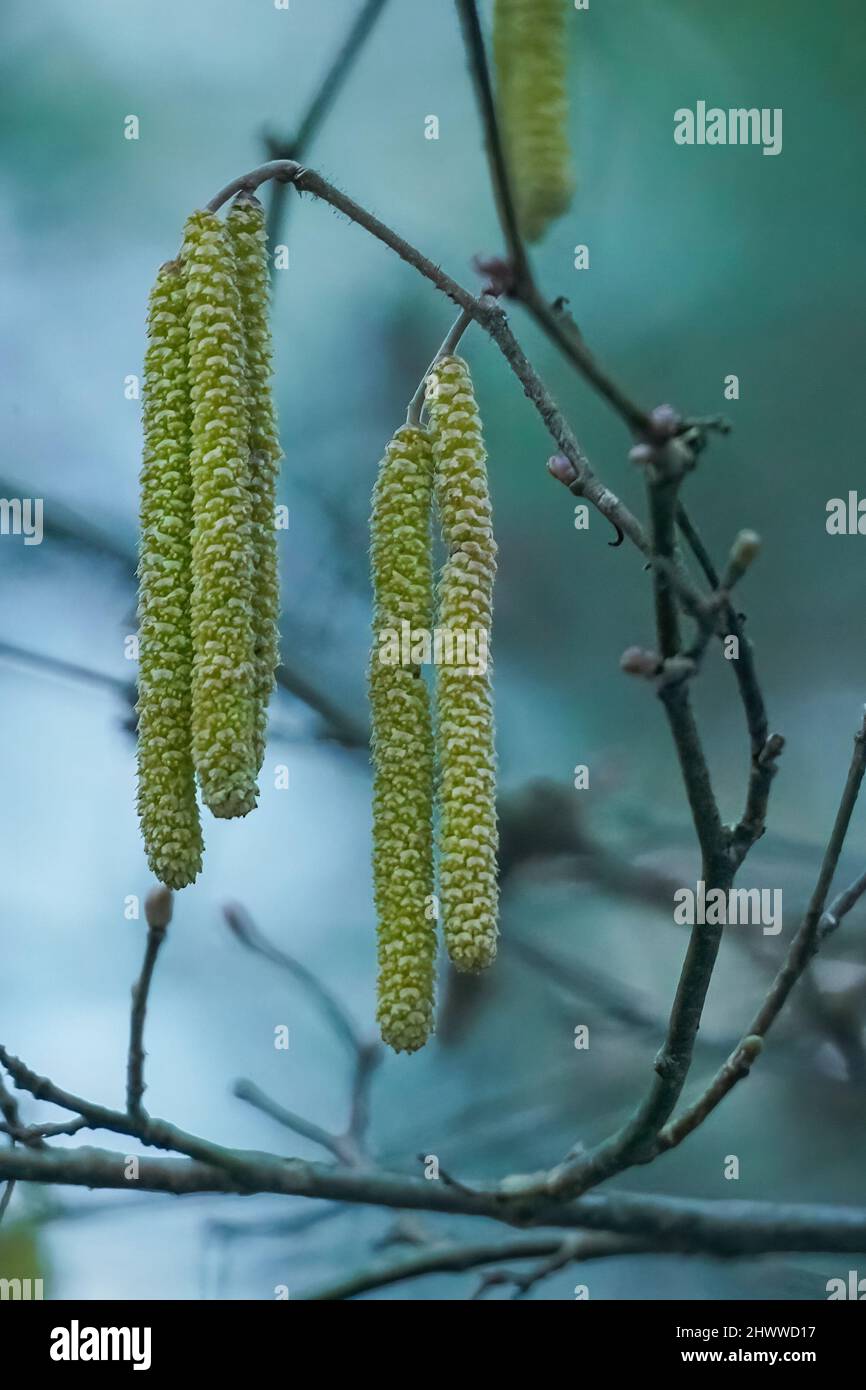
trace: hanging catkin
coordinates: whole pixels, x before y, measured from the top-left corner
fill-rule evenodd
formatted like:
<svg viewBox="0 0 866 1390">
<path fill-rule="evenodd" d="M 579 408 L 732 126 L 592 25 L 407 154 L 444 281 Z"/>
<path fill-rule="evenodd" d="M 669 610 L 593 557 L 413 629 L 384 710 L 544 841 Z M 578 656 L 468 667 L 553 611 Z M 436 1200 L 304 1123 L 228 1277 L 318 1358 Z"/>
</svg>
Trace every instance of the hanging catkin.
<svg viewBox="0 0 866 1390">
<path fill-rule="evenodd" d="M 190 424 L 184 282 L 176 261 L 162 266 L 150 297 L 143 397 L 144 448 L 141 476 L 139 589 L 138 800 L 138 809 L 148 862 L 155 876 L 169 888 L 179 889 L 193 882 L 201 869 L 202 843 L 191 751 L 191 694 L 192 648 L 190 622 L 192 491 L 189 456 Z"/>
<path fill-rule="evenodd" d="M 193 721 L 193 756 L 204 800 L 216 817 L 243 816 L 256 805 L 255 655 L 252 619 L 253 597 L 253 537 L 243 336 L 233 254 L 225 228 L 214 212 L 197 211 L 187 220 L 182 257 L 186 276 L 192 421 L 193 536 L 192 547 Z"/>
<path fill-rule="evenodd" d="M 425 431 L 405 425 L 388 444 L 374 491 L 371 524 L 371 553 L 374 594 L 374 639 L 370 670 L 374 780 L 373 809 L 373 867 L 378 926 L 378 1019 L 383 1040 L 397 1051 L 413 1052 L 424 1044 L 433 1027 L 436 926 L 433 899 L 432 819 L 434 763 L 430 702 L 418 663 L 395 664 L 393 646 L 405 629 L 429 633 L 432 624 L 433 594 L 430 540 L 433 458 Z"/>
<path fill-rule="evenodd" d="M 436 671 L 436 743 L 438 775 L 441 910 L 449 958 L 460 970 L 477 971 L 489 965 L 496 956 L 498 887 L 497 870 L 496 771 L 491 677 L 488 659 L 496 553 L 481 426 L 468 368 L 462 359 L 451 356 L 440 359 L 428 380 L 429 429 L 433 443 L 435 494 L 444 540 L 449 551 L 438 584 L 437 628 L 451 630 L 451 652 L 459 652 L 459 642 L 480 639 L 474 655 L 483 650 L 485 660 L 458 665 L 442 661 Z"/>
<path fill-rule="evenodd" d="M 566 53 L 566 0 L 496 0 L 494 23 L 494 58 L 497 75 L 497 99 L 522 232 L 530 243 L 540 239 L 550 222 L 567 211 L 573 192 L 567 126 Z"/>
<path fill-rule="evenodd" d="M 252 622 L 254 646 L 255 770 L 261 769 L 266 739 L 268 705 L 274 683 L 274 673 L 279 661 L 279 594 L 278 557 L 275 527 L 276 484 L 281 453 L 270 382 L 272 367 L 265 219 L 262 204 L 252 195 L 242 195 L 232 204 L 226 224 L 234 256 L 243 330 L 250 457 L 249 487 L 251 500 L 253 587 L 252 598 Z"/>
</svg>

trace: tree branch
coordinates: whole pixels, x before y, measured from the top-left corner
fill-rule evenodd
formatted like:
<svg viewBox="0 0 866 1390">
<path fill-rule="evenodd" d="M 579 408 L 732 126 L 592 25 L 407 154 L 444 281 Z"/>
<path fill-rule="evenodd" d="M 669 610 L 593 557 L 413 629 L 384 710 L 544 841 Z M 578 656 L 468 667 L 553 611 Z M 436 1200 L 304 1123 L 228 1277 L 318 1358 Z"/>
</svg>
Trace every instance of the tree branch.
<svg viewBox="0 0 866 1390">
<path fill-rule="evenodd" d="M 662 1132 L 659 1138 L 659 1149 L 663 1151 L 676 1146 L 694 1131 L 749 1071 L 760 1052 L 763 1040 L 825 937 L 830 934 L 866 891 L 866 874 L 862 874 L 825 909 L 828 893 L 835 874 L 866 769 L 866 718 L 865 714 L 854 740 L 854 750 L 841 800 L 813 894 L 803 921 L 790 946 L 784 962 L 744 1038 L 701 1096 Z"/>
<path fill-rule="evenodd" d="M 586 498 L 646 555 L 649 547 L 640 524 L 624 504 L 595 475 L 558 406 L 524 354 L 511 329 L 506 315 L 493 297 L 486 295 L 477 298 L 384 223 L 317 174 L 291 161 L 272 161 L 231 181 L 206 205 L 215 212 L 230 198 L 243 191 L 253 192 L 271 178 L 292 183 L 301 193 L 306 192 L 327 203 L 387 246 L 462 309 L 484 329 L 499 348 L 552 437 L 573 468 L 575 474 L 570 490 Z"/>
<path fill-rule="evenodd" d="M 645 1097 L 623 1128 L 588 1154 L 572 1156 L 542 1180 L 546 1190 L 554 1195 L 574 1197 L 634 1163 L 648 1162 L 657 1151 L 657 1137 L 679 1099 L 690 1068 L 700 1021 L 721 940 L 721 926 L 695 924 L 692 928 L 663 1046 L 654 1062 L 655 1076 Z M 659 690 L 673 738 L 702 855 L 702 876 L 709 888 L 728 890 L 733 878 L 733 867 L 691 704 L 687 681 L 660 682 Z M 674 439 L 654 452 L 647 466 L 654 566 L 653 570 L 658 648 L 664 663 L 676 662 L 680 652 L 679 620 L 670 574 L 674 563 L 676 510 L 681 479 L 694 462 L 682 441 Z"/>
<path fill-rule="evenodd" d="M 537 286 L 523 239 L 520 233 L 506 157 L 498 119 L 486 51 L 475 0 L 456 0 L 468 62 L 481 118 L 495 200 L 509 258 L 509 277 L 504 291 L 520 302 L 547 336 L 636 433 L 643 437 L 653 438 L 655 434 L 652 418 L 629 398 L 599 365 L 589 350 L 576 324 L 565 310 L 551 306 Z"/>
<path fill-rule="evenodd" d="M 547 1257 L 543 1266 L 524 1275 L 507 1274 L 496 1282 L 514 1282 L 523 1293 L 542 1278 L 569 1263 L 632 1253 L 643 1253 L 652 1246 L 643 1239 L 630 1239 L 601 1233 L 564 1239 L 560 1236 L 533 1236 L 465 1245 L 437 1244 L 385 1264 L 380 1262 L 312 1292 L 298 1296 L 301 1301 L 346 1300 L 367 1292 L 436 1273 L 461 1273 L 491 1264 Z"/>
<path fill-rule="evenodd" d="M 704 1201 L 629 1194 L 588 1195 L 573 1203 L 557 1203 L 520 1200 L 521 1180 L 513 1179 L 506 1190 L 472 1191 L 421 1178 L 315 1164 L 241 1150 L 231 1151 L 237 1165 L 236 1173 L 198 1159 L 141 1156 L 136 1179 L 129 1177 L 128 1154 L 83 1147 L 74 1149 L 14 1150 L 0 1152 L 0 1181 L 15 1180 L 103 1189 L 148 1191 L 184 1195 L 196 1193 L 264 1193 L 327 1199 L 389 1208 L 488 1217 L 501 1222 L 610 1232 L 649 1239 L 663 1237 L 668 1250 L 714 1255 L 741 1256 L 783 1251 L 862 1252 L 866 1247 L 866 1209 L 821 1205 L 798 1205 L 737 1201 Z"/>
<path fill-rule="evenodd" d="M 140 1117 L 144 1115 L 142 1100 L 145 1089 L 144 1072 L 145 1055 L 143 1037 L 148 998 L 156 963 L 172 914 L 173 897 L 171 890 L 162 887 L 152 890 L 146 901 L 145 910 L 148 929 L 144 961 L 139 979 L 133 988 L 127 1073 L 127 1109 L 131 1116 Z"/>
<path fill-rule="evenodd" d="M 561 304 L 551 304 L 538 287 L 519 227 L 486 53 L 475 0 L 455 0 L 463 29 L 464 44 L 482 123 L 494 196 L 510 263 L 502 285 L 504 292 L 519 301 L 558 349 L 639 438 L 657 444 L 669 437 L 672 426 L 679 432 L 696 426 L 702 433 L 711 428 L 726 432 L 729 427 L 723 420 L 675 421 L 669 407 L 647 413 L 603 370 L 588 347 L 575 321 Z M 742 623 L 730 603 L 724 608 L 727 630 L 739 639 L 740 655 L 733 665 L 751 741 L 751 766 L 746 808 L 734 835 L 738 863 L 763 832 L 770 789 L 783 741 L 777 734 L 769 744 L 767 717 L 750 644 L 742 631 Z M 713 590 L 719 588 L 719 580 L 708 551 L 684 507 L 678 503 L 677 522 Z"/>
<path fill-rule="evenodd" d="M 284 139 L 266 134 L 265 144 L 272 159 L 298 160 L 304 156 L 341 90 L 388 0 L 365 0 L 348 31 L 324 77 L 297 125 L 294 135 Z M 285 206 L 286 185 L 275 181 L 272 190 L 267 222 L 268 246 L 273 247 L 279 240 Z"/>
</svg>

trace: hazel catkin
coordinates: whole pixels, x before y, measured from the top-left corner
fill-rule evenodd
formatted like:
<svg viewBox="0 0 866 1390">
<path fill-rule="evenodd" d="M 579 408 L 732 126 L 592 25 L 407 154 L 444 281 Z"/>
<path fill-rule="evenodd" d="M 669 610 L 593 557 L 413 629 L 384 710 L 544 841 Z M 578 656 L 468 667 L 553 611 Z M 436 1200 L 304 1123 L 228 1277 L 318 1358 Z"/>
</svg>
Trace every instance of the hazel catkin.
<svg viewBox="0 0 866 1390">
<path fill-rule="evenodd" d="M 197 210 L 187 220 L 182 256 L 186 277 L 190 375 L 193 506 L 192 568 L 193 702 L 192 731 L 193 756 L 203 798 L 215 816 L 228 818 L 247 814 L 256 804 L 255 650 L 253 633 L 252 508 L 249 481 L 248 419 L 240 305 L 232 251 L 224 225 L 214 212 Z"/>
<path fill-rule="evenodd" d="M 279 661 L 279 578 L 275 518 L 276 486 L 281 452 L 271 388 L 272 356 L 268 309 L 269 296 L 265 215 L 260 201 L 248 193 L 235 199 L 225 223 L 233 252 L 243 331 L 248 431 L 252 540 L 252 624 L 254 648 L 255 770 L 261 769 L 266 739 L 268 706 Z"/>
<path fill-rule="evenodd" d="M 148 862 L 153 873 L 166 887 L 178 889 L 193 883 L 202 866 L 202 840 L 191 751 L 191 679 L 193 655 L 190 622 L 192 493 L 190 470 L 190 419 L 184 282 L 177 262 L 162 266 L 150 297 L 143 388 L 143 458 L 141 476 L 139 583 L 138 781 L 137 805 Z"/>
<path fill-rule="evenodd" d="M 437 628 L 451 630 L 450 650 L 476 636 L 475 654 L 483 650 L 484 660 L 458 665 L 443 661 L 437 668 L 435 733 L 438 770 L 440 893 L 444 934 L 449 956 L 458 969 L 475 972 L 489 965 L 497 955 L 498 909 L 496 786 L 493 705 L 489 650 L 496 554 L 481 425 L 468 368 L 461 358 L 447 356 L 437 363 L 428 380 L 427 395 L 430 433 L 433 445 L 435 498 L 448 554 L 438 582 Z"/>
<path fill-rule="evenodd" d="M 573 194 L 567 127 L 566 51 L 566 0 L 496 0 L 494 16 L 494 59 L 497 77 L 497 99 L 521 228 L 528 242 L 538 241 L 550 222 L 567 211 Z"/>
<path fill-rule="evenodd" d="M 378 1019 L 383 1040 L 397 1051 L 413 1052 L 424 1044 L 433 1028 L 436 925 L 433 898 L 432 812 L 434 785 L 434 755 L 430 701 L 419 663 L 409 660 L 404 664 L 389 650 L 407 622 L 410 631 L 429 631 L 432 625 L 433 593 L 430 536 L 432 499 L 432 458 L 429 439 L 423 430 L 404 425 L 387 446 L 374 490 L 371 524 L 371 554 L 374 595 L 374 639 L 369 676 L 374 774 L 373 807 L 373 873 L 378 925 Z"/>
</svg>

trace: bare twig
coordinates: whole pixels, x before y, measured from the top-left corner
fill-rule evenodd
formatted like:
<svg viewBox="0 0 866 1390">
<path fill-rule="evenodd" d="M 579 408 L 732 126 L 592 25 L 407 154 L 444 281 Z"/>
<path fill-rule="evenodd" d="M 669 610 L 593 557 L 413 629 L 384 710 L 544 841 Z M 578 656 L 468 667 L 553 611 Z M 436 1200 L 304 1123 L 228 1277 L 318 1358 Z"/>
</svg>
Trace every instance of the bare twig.
<svg viewBox="0 0 866 1390">
<path fill-rule="evenodd" d="M 48 1124 L 28 1125 L 13 1129 L 6 1124 L 0 1124 L 0 1131 L 9 1135 L 14 1141 L 27 1145 L 39 1145 L 46 1139 L 64 1136 L 72 1136 L 89 1127 L 86 1121 L 79 1117 L 69 1121 Z"/>
<path fill-rule="evenodd" d="M 304 1301 L 346 1300 L 367 1292 L 436 1273 L 461 1273 L 489 1264 L 546 1257 L 545 1265 L 527 1275 L 509 1274 L 506 1278 L 527 1290 L 540 1279 L 571 1262 L 644 1251 L 649 1247 L 646 1241 L 599 1234 L 567 1238 L 552 1236 L 522 1236 L 503 1241 L 463 1245 L 451 1244 L 433 1244 L 386 1264 L 381 1262 L 307 1294 L 297 1296 Z"/>
<path fill-rule="evenodd" d="M 525 1297 L 538 1284 L 572 1263 L 627 1254 L 641 1254 L 659 1250 L 658 1246 L 639 1238 L 630 1238 L 600 1233 L 596 1234 L 567 1236 L 545 1257 L 527 1271 L 519 1272 L 507 1269 L 492 1270 L 483 1275 L 478 1287 L 472 1297 L 476 1300 L 482 1298 L 491 1287 L 506 1285 L 513 1286 L 513 1299 Z"/>
<path fill-rule="evenodd" d="M 510 1224 L 517 1222 L 561 1229 L 605 1231 L 648 1239 L 664 1238 L 665 1248 L 686 1253 L 745 1256 L 780 1251 L 861 1252 L 866 1246 L 866 1210 L 846 1207 L 735 1201 L 706 1201 L 626 1194 L 588 1195 L 575 1202 L 551 1202 L 523 1196 L 529 1184 L 514 1178 L 503 1187 L 473 1192 L 416 1177 L 315 1164 L 242 1150 L 225 1151 L 159 1122 L 151 1122 L 184 1139 L 186 1158 L 140 1156 L 136 1179 L 130 1179 L 128 1154 L 85 1147 L 70 1149 L 15 1149 L 0 1153 L 0 1182 L 10 1179 L 96 1188 L 187 1194 L 199 1192 L 242 1193 L 265 1192 L 389 1208 L 487 1217 Z M 19 1076 L 32 1078 L 44 1098 L 74 1100 L 12 1059 Z M 112 1127 L 139 1138 L 134 1120 L 119 1112 L 101 1111 Z M 191 1155 L 192 1150 L 220 1155 L 219 1164 Z"/>
<path fill-rule="evenodd" d="M 346 1162 L 346 1156 L 339 1144 L 338 1137 L 322 1127 L 287 1109 L 274 1100 L 248 1079 L 240 1079 L 233 1085 L 233 1094 L 239 1099 L 249 1104 L 290 1131 L 318 1145 L 342 1162 Z"/>
<path fill-rule="evenodd" d="M 273 945 L 258 928 L 247 911 L 239 904 L 226 904 L 223 909 L 224 919 L 236 938 L 248 949 L 284 970 L 303 986 L 318 1005 L 330 1026 L 355 1057 L 365 1046 L 366 1042 L 351 1017 L 338 998 L 314 973 L 288 953 Z"/>
<path fill-rule="evenodd" d="M 455 352 L 464 333 L 472 321 L 472 316 L 464 309 L 455 321 L 424 375 L 415 394 L 410 402 L 407 412 L 407 424 L 416 427 L 420 424 L 427 391 L 428 379 L 439 361 Z"/>
<path fill-rule="evenodd" d="M 343 710 L 328 696 L 298 672 L 282 662 L 276 672 L 276 683 L 319 716 L 323 724 L 323 737 L 348 749 L 366 749 L 369 743 L 369 730 L 367 725 Z"/>
<path fill-rule="evenodd" d="M 795 985 L 820 947 L 822 940 L 833 931 L 866 891 L 866 874 L 862 874 L 826 908 L 827 897 L 840 857 L 866 769 L 866 719 L 866 714 L 854 739 L 854 750 L 841 800 L 815 888 L 802 924 L 792 941 L 786 957 L 748 1031 L 733 1055 L 718 1072 L 702 1095 L 661 1133 L 658 1145 L 662 1151 L 678 1145 L 699 1125 L 749 1071 L 760 1050 L 760 1043 L 774 1023 Z"/>
<path fill-rule="evenodd" d="M 16 1098 L 9 1092 L 1 1075 L 0 1076 L 0 1112 L 5 1122 L 5 1131 L 13 1137 L 17 1138 L 22 1129 L 18 1104 Z"/>
<path fill-rule="evenodd" d="M 134 707 L 136 699 L 136 688 L 134 682 L 122 680 L 85 666 L 31 650 L 0 639 L 0 660 L 5 660 L 75 681 L 111 691 L 121 697 L 130 707 Z"/>
<path fill-rule="evenodd" d="M 569 486 L 572 491 L 585 498 L 627 536 L 644 555 L 649 555 L 649 547 L 640 524 L 620 499 L 601 483 L 593 471 L 570 427 L 546 387 L 530 364 L 511 329 L 505 312 L 491 295 L 475 297 L 427 257 L 384 223 L 314 172 L 291 161 L 272 161 L 231 181 L 206 206 L 215 211 L 240 191 L 254 191 L 271 178 L 292 183 L 301 192 L 307 192 L 327 203 L 387 246 L 475 320 L 496 343 L 555 442 L 572 466 L 575 475 Z"/>
<path fill-rule="evenodd" d="M 550 339 L 621 416 L 633 431 L 642 436 L 654 437 L 652 418 L 630 399 L 599 365 L 587 347 L 577 326 L 565 309 L 551 305 L 537 287 L 518 224 L 484 43 L 475 0 L 455 0 L 463 29 L 464 42 L 483 127 L 494 194 L 510 261 L 511 279 L 507 292 L 520 301 Z"/>
<path fill-rule="evenodd" d="M 588 1154 L 581 1153 L 567 1159 L 542 1180 L 547 1191 L 562 1196 L 575 1196 L 636 1162 L 646 1162 L 656 1153 L 657 1137 L 679 1099 L 689 1071 L 698 1030 L 721 939 L 721 926 L 693 925 L 663 1046 L 654 1062 L 655 1076 L 642 1103 L 622 1128 Z M 660 684 L 659 693 L 669 722 L 702 855 L 702 877 L 711 888 L 729 889 L 733 876 L 731 858 L 690 700 L 687 682 Z M 673 441 L 655 453 L 647 471 L 654 558 L 665 563 L 653 567 L 658 649 L 666 663 L 677 660 L 680 650 L 679 618 L 670 574 L 675 552 L 675 516 L 682 477 L 693 461 L 679 441 Z"/>
<path fill-rule="evenodd" d="M 728 423 L 719 417 L 673 421 L 669 407 L 650 413 L 635 402 L 599 364 L 561 300 L 551 304 L 538 287 L 519 227 L 490 75 L 489 66 L 475 0 L 455 0 L 463 29 L 464 43 L 480 113 L 495 200 L 508 253 L 510 271 L 504 291 L 520 302 L 559 350 L 638 437 L 659 444 L 672 432 L 697 431 L 702 438 L 709 430 L 728 432 Z M 740 656 L 733 664 L 751 740 L 751 768 L 746 810 L 733 835 L 737 862 L 741 862 L 750 847 L 763 832 L 770 788 L 783 742 L 777 734 L 770 746 L 767 718 L 750 644 L 743 633 L 741 620 L 729 603 L 724 608 L 727 630 L 739 639 Z M 719 588 L 719 579 L 707 549 L 683 505 L 677 504 L 677 523 L 714 591 Z"/>
<path fill-rule="evenodd" d="M 0 1224 L 1 1226 L 8 1209 L 15 1189 L 16 1183 L 16 1179 L 10 1179 L 6 1183 L 0 1199 Z"/>
<path fill-rule="evenodd" d="M 483 37 L 475 0 L 456 0 L 472 80 L 481 117 L 493 190 L 500 224 L 505 238 L 514 292 L 531 281 L 531 271 L 524 242 L 520 233 L 515 200 L 508 171 L 507 161 L 496 112 L 496 106 Z"/>
<path fill-rule="evenodd" d="M 294 958 L 273 945 L 260 931 L 243 908 L 237 904 L 224 907 L 224 916 L 231 930 L 246 947 L 285 970 L 308 991 L 319 1006 L 331 1028 L 349 1049 L 354 1059 L 348 1122 L 344 1134 L 334 1134 L 286 1109 L 263 1092 L 250 1081 L 242 1080 L 236 1083 L 233 1093 L 288 1128 L 325 1148 L 348 1166 L 361 1166 L 367 1163 L 365 1141 L 369 1120 L 369 1096 L 372 1077 L 382 1058 L 382 1046 L 377 1038 L 365 1038 L 356 1027 L 351 1017 L 337 997 L 316 975 Z"/>
<path fill-rule="evenodd" d="M 172 914 L 172 895 L 170 890 L 160 887 L 151 892 L 146 901 L 145 910 L 148 929 L 145 953 L 141 974 L 133 989 L 127 1073 L 127 1108 L 130 1115 L 141 1117 L 144 1113 L 142 1101 L 145 1088 L 144 1073 L 145 1054 L 143 1040 L 148 998 L 156 963 Z"/>
<path fill-rule="evenodd" d="M 309 104 L 297 125 L 294 134 L 287 138 L 265 135 L 265 143 L 272 159 L 285 159 L 298 160 L 304 156 L 333 105 L 384 8 L 388 0 L 365 0 L 362 5 Z M 285 205 L 286 185 L 276 181 L 272 188 L 268 217 L 268 245 L 272 247 L 279 241 Z"/>
</svg>

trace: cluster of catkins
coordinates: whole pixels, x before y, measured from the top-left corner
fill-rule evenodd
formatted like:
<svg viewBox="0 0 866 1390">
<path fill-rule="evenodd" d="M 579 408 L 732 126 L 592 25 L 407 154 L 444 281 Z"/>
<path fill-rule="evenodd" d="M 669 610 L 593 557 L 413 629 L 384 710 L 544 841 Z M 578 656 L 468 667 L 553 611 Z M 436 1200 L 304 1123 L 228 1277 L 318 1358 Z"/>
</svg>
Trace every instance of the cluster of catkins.
<svg viewBox="0 0 866 1390">
<path fill-rule="evenodd" d="M 180 257 L 162 266 L 150 298 L 143 396 L 144 452 L 141 479 L 141 529 L 139 573 L 138 809 L 149 866 L 162 883 L 177 890 L 193 882 L 201 868 L 203 845 L 196 790 L 217 818 L 244 816 L 256 805 L 267 723 L 267 707 L 278 662 L 278 575 L 274 513 L 279 444 L 270 388 L 271 359 L 265 226 L 262 205 L 246 193 L 235 200 L 224 222 L 212 211 L 196 211 L 188 218 Z"/>
<path fill-rule="evenodd" d="M 370 670 L 374 775 L 374 884 L 378 921 L 378 1017 L 383 1040 L 397 1051 L 413 1052 L 424 1044 L 433 1028 L 437 919 L 440 912 L 448 954 L 458 970 L 477 971 L 493 962 L 497 943 L 497 840 L 493 710 L 489 662 L 470 667 L 441 662 L 436 668 L 433 701 L 421 673 L 423 647 L 413 647 L 407 665 L 382 662 L 381 634 L 409 626 L 412 633 L 448 630 L 454 634 L 484 633 L 485 649 L 490 634 L 496 555 L 480 421 L 467 364 L 448 355 L 436 362 L 427 383 L 428 427 L 404 426 L 392 438 L 381 464 L 373 496 L 371 550 L 374 596 L 374 644 Z M 434 499 L 447 554 L 434 592 L 431 535 Z M 438 812 L 439 900 L 434 896 L 434 812 Z"/>
<path fill-rule="evenodd" d="M 534 242 L 542 236 L 549 223 L 567 211 L 573 192 L 567 131 L 566 52 L 566 0 L 495 0 L 494 25 L 494 56 L 497 78 L 497 104 L 508 156 L 521 231 L 528 241 Z"/>
</svg>

